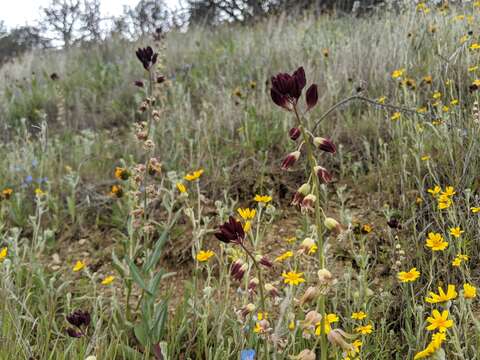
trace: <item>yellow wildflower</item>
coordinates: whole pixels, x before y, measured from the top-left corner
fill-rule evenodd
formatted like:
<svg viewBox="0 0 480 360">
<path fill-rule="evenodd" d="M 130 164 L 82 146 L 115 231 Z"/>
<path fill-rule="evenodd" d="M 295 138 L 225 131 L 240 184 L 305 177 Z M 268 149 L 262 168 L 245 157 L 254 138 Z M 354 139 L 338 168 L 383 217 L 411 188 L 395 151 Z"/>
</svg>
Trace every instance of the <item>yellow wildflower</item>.
<svg viewBox="0 0 480 360">
<path fill-rule="evenodd" d="M 201 262 L 205 262 L 209 260 L 209 259 L 215 255 L 215 254 L 213 251 L 209 250 L 205 251 L 201 250 L 196 256 L 197 261 Z"/>
<path fill-rule="evenodd" d="M 259 194 L 255 195 L 254 200 L 255 201 L 259 203 L 267 203 L 271 201 L 272 201 L 272 197 L 267 195 L 257 195 Z"/>
<path fill-rule="evenodd" d="M 430 324 L 427 328 L 427 330 L 431 331 L 439 329 L 438 330 L 438 331 L 443 333 L 444 332 L 449 328 L 453 326 L 453 320 L 448 320 L 449 311 L 445 310 L 441 313 L 437 310 L 436 309 L 432 311 L 432 316 L 427 318 L 427 322 L 431 323 Z"/>
<path fill-rule="evenodd" d="M 4 261 L 8 254 L 8 249 L 7 247 L 3 247 L 0 251 L 0 263 Z"/>
<path fill-rule="evenodd" d="M 182 193 L 182 194 L 187 192 L 186 186 L 182 183 L 178 182 L 177 184 L 176 182 L 176 186 L 179 192 Z"/>
<path fill-rule="evenodd" d="M 204 171 L 202 168 L 191 173 L 186 174 L 184 177 L 185 180 L 190 181 L 194 181 L 200 178 L 204 172 Z"/>
<path fill-rule="evenodd" d="M 256 214 L 256 210 L 254 209 L 247 208 L 243 209 L 242 208 L 238 208 L 237 211 L 240 216 L 245 220 L 250 220 L 254 218 Z"/>
<path fill-rule="evenodd" d="M 370 334 L 373 332 L 373 326 L 372 324 L 368 324 L 368 325 L 358 327 L 354 330 L 358 333 L 363 335 Z"/>
<path fill-rule="evenodd" d="M 395 70 L 394 70 L 391 75 L 392 78 L 395 79 L 402 77 L 405 71 L 405 69 L 403 68 Z"/>
<path fill-rule="evenodd" d="M 441 187 L 437 185 L 433 188 L 427 190 L 427 192 L 431 194 L 433 196 L 434 196 L 438 195 L 441 191 Z"/>
<path fill-rule="evenodd" d="M 115 277 L 113 276 L 108 276 L 104 278 L 101 283 L 103 285 L 108 285 L 112 283 L 114 281 Z"/>
<path fill-rule="evenodd" d="M 401 113 L 400 112 L 396 112 L 392 114 L 390 118 L 393 121 L 399 120 L 401 116 Z"/>
<path fill-rule="evenodd" d="M 459 238 L 464 232 L 465 231 L 460 229 L 462 228 L 458 227 L 453 227 L 455 228 L 450 228 L 450 234 L 456 238 Z"/>
<path fill-rule="evenodd" d="M 408 282 L 412 282 L 416 280 L 417 280 L 420 275 L 420 272 L 414 267 L 407 272 L 403 271 L 398 273 L 397 276 L 399 280 L 400 281 L 404 283 Z"/>
<path fill-rule="evenodd" d="M 74 271 L 72 272 L 78 272 L 85 268 L 85 262 L 84 262 L 80 260 L 78 260 L 75 264 L 72 270 Z"/>
<path fill-rule="evenodd" d="M 440 233 L 436 233 L 430 232 L 426 241 L 426 246 L 432 249 L 432 251 L 441 251 L 445 250 L 448 246 L 448 242 L 445 241 L 443 237 Z"/>
<path fill-rule="evenodd" d="M 303 273 L 298 273 L 294 271 L 290 271 L 287 273 L 283 272 L 282 275 L 285 284 L 294 285 L 298 285 L 301 283 L 305 282 L 305 279 L 301 276 L 303 276 Z"/>
<path fill-rule="evenodd" d="M 362 320 L 367 317 L 367 314 L 365 312 L 361 311 L 357 312 L 353 312 L 351 316 L 352 319 L 357 320 Z"/>
<path fill-rule="evenodd" d="M 472 286 L 471 284 L 465 283 L 463 286 L 464 294 L 464 298 L 468 299 L 472 299 L 476 297 L 476 287 Z"/>
<path fill-rule="evenodd" d="M 277 262 L 281 262 L 293 256 L 293 252 L 291 251 L 287 251 L 285 252 L 279 256 L 273 261 Z"/>
<path fill-rule="evenodd" d="M 455 285 L 449 284 L 447 290 L 446 294 L 442 288 L 443 287 L 438 287 L 439 294 L 436 294 L 432 292 L 429 292 L 430 297 L 425 297 L 425 301 L 432 304 L 441 303 L 442 303 L 455 299 L 458 295 L 455 289 Z"/>
</svg>

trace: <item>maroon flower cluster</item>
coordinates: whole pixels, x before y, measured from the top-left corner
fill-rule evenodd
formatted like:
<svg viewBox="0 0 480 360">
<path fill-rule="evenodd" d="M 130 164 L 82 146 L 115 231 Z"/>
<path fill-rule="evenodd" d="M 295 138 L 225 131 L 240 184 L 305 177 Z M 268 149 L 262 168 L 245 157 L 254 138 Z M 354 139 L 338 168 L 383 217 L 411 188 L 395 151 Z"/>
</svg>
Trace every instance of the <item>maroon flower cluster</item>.
<svg viewBox="0 0 480 360">
<path fill-rule="evenodd" d="M 71 314 L 66 317 L 68 322 L 76 328 L 71 327 L 66 329 L 67 334 L 71 337 L 77 338 L 82 337 L 85 333 L 84 328 L 88 327 L 90 323 L 91 319 L 89 312 L 80 310 L 76 310 Z"/>
<path fill-rule="evenodd" d="M 221 241 L 227 243 L 231 243 L 229 242 L 242 244 L 245 237 L 245 233 L 242 224 L 238 221 L 232 216 L 230 216 L 229 221 L 220 226 L 218 231 L 215 234 L 216 238 Z"/>
<path fill-rule="evenodd" d="M 334 154 L 336 150 L 334 143 L 328 138 L 320 137 L 316 137 L 301 126 L 301 118 L 302 114 L 299 113 L 298 102 L 307 83 L 304 68 L 300 66 L 292 75 L 285 73 L 281 73 L 271 78 L 271 98 L 275 104 L 289 111 L 294 112 L 297 122 L 297 126 L 289 129 L 289 136 L 293 141 L 297 141 L 303 133 L 303 140 L 311 142 L 312 148 L 316 148 L 326 152 Z M 310 188 L 309 184 L 304 184 L 294 195 L 293 204 L 298 205 L 306 209 L 310 209 L 313 202 L 316 200 L 314 196 L 310 194 Z M 308 87 L 305 97 L 306 107 L 305 113 L 316 106 L 318 99 L 318 87 L 315 83 Z M 283 159 L 281 166 L 283 170 L 288 170 L 297 162 L 301 155 L 301 150 L 305 142 L 301 142 L 297 150 L 290 153 Z M 328 183 L 332 181 L 332 177 L 328 170 L 321 166 L 316 165 L 314 170 L 321 182 Z M 305 205 L 303 203 L 306 196 Z"/>
<path fill-rule="evenodd" d="M 137 57 L 143 65 L 143 66 L 147 71 L 156 63 L 158 55 L 158 53 L 155 53 L 152 48 L 149 46 L 145 48 L 140 48 L 136 51 L 136 55 Z"/>
</svg>

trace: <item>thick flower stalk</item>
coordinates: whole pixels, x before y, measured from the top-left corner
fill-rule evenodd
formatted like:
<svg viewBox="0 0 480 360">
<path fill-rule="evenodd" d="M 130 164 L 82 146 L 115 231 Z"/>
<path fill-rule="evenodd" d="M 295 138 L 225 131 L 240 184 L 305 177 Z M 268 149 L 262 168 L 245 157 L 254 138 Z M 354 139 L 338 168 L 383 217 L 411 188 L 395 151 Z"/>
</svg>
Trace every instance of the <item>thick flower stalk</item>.
<svg viewBox="0 0 480 360">
<path fill-rule="evenodd" d="M 313 213 L 315 220 L 316 233 L 318 248 L 319 263 L 321 268 L 325 268 L 323 229 L 324 217 L 320 202 L 320 185 L 331 181 L 332 177 L 328 170 L 317 163 L 315 149 L 334 154 L 337 149 L 330 139 L 316 136 L 307 129 L 303 115 L 316 106 L 318 99 L 318 88 L 316 84 L 309 86 L 306 92 L 306 108 L 302 114 L 299 104 L 299 100 L 307 83 L 303 67 L 299 67 L 292 75 L 281 73 L 271 79 L 271 98 L 275 104 L 290 112 L 294 115 L 295 126 L 289 132 L 290 138 L 294 141 L 301 141 L 296 150 L 289 154 L 282 162 L 282 169 L 286 170 L 293 166 L 301 157 L 303 152 L 307 159 L 309 178 L 295 193 L 292 204 L 299 205 L 304 213 Z M 321 360 L 327 359 L 327 346 L 325 330 L 325 297 L 322 293 L 318 298 L 318 308 L 321 318 L 320 334 L 321 350 Z"/>
</svg>

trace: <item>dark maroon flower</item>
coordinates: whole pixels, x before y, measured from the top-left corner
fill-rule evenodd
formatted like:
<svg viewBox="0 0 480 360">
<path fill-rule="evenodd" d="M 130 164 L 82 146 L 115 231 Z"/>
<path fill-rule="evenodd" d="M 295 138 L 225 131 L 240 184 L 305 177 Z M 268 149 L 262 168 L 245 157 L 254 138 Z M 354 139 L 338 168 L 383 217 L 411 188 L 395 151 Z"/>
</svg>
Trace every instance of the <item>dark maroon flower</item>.
<svg viewBox="0 0 480 360">
<path fill-rule="evenodd" d="M 271 97 L 275 104 L 288 110 L 290 110 L 290 105 L 296 104 L 301 95 L 303 89 L 306 85 L 306 80 L 305 73 L 303 67 L 299 67 L 292 75 L 285 73 L 281 73 L 271 78 L 272 87 L 271 90 Z"/>
<path fill-rule="evenodd" d="M 238 259 L 233 262 L 230 273 L 233 278 L 238 281 L 242 280 L 246 270 L 248 269 L 248 265 L 244 263 L 241 259 Z"/>
<path fill-rule="evenodd" d="M 305 196 L 300 205 L 301 207 L 302 212 L 313 212 L 315 203 L 317 199 L 315 195 L 311 194 L 307 194 L 309 195 Z"/>
<path fill-rule="evenodd" d="M 315 137 L 313 140 L 315 146 L 320 149 L 326 152 L 332 153 L 332 154 L 336 153 L 336 147 L 332 141 L 330 139 L 321 137 Z"/>
<path fill-rule="evenodd" d="M 158 76 L 157 79 L 157 83 L 161 84 L 161 83 L 165 82 L 165 76 L 161 75 L 163 76 Z"/>
<path fill-rule="evenodd" d="M 266 267 L 272 267 L 273 265 L 273 263 L 266 257 L 262 255 L 258 255 L 256 260 L 262 265 Z"/>
<path fill-rule="evenodd" d="M 401 225 L 398 219 L 394 218 L 391 218 L 391 219 L 387 221 L 387 224 L 390 228 L 395 229 L 400 229 L 401 227 Z"/>
<path fill-rule="evenodd" d="M 298 188 L 294 195 L 291 205 L 296 206 L 300 205 L 305 197 L 306 196 L 310 193 L 310 185 L 307 183 L 304 184 Z"/>
<path fill-rule="evenodd" d="M 233 216 L 229 216 L 229 221 L 220 226 L 218 231 L 215 234 L 218 240 L 227 243 L 233 242 L 238 244 L 242 243 L 245 237 L 245 233 L 242 224 L 236 220 Z"/>
<path fill-rule="evenodd" d="M 316 84 L 313 84 L 307 89 L 306 94 L 306 98 L 307 108 L 310 109 L 314 107 L 317 104 L 318 100 L 318 88 Z"/>
<path fill-rule="evenodd" d="M 294 127 L 289 130 L 289 135 L 292 140 L 295 141 L 300 137 L 301 133 L 300 129 L 296 127 Z"/>
<path fill-rule="evenodd" d="M 79 328 L 82 326 L 88 326 L 90 323 L 90 319 L 91 321 L 90 315 L 87 311 L 77 310 L 71 314 L 66 317 L 67 320 L 70 324 L 75 326 Z"/>
<path fill-rule="evenodd" d="M 285 170 L 286 170 L 293 166 L 295 163 L 299 158 L 301 154 L 300 151 L 294 151 L 286 156 L 282 162 L 282 169 Z"/>
<path fill-rule="evenodd" d="M 59 76 L 58 74 L 54 72 L 55 73 L 53 73 L 50 75 L 50 79 L 53 81 L 59 80 Z"/>
<path fill-rule="evenodd" d="M 79 331 L 73 328 L 68 328 L 67 327 L 66 332 L 69 336 L 74 338 L 78 338 L 82 337 L 82 333 Z"/>
<path fill-rule="evenodd" d="M 137 57 L 143 65 L 143 66 L 147 71 L 156 63 L 158 55 L 158 53 L 154 53 L 153 49 L 149 46 L 145 48 L 140 48 L 136 51 L 136 55 Z"/>
<path fill-rule="evenodd" d="M 328 183 L 332 181 L 332 177 L 331 175 L 324 167 L 320 166 L 316 166 L 315 169 L 315 171 L 320 180 L 322 180 L 324 183 Z"/>
<path fill-rule="evenodd" d="M 138 87 L 144 87 L 144 82 L 140 80 L 136 80 L 135 82 L 134 80 L 134 85 Z"/>
<path fill-rule="evenodd" d="M 248 290 L 251 292 L 255 292 L 256 287 L 259 285 L 259 280 L 256 278 L 251 278 L 248 284 Z"/>
</svg>

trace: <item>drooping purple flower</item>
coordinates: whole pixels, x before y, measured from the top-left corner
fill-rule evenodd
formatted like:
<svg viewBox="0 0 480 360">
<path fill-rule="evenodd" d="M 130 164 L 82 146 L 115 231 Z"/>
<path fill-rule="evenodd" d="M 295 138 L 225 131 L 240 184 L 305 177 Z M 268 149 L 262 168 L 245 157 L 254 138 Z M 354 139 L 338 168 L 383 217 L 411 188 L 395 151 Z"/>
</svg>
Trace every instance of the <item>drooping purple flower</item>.
<svg viewBox="0 0 480 360">
<path fill-rule="evenodd" d="M 147 71 L 156 63 L 158 55 L 158 53 L 154 53 L 153 49 L 149 46 L 145 48 L 140 48 L 136 51 L 136 55 L 137 57 L 143 65 L 143 66 Z"/>
<path fill-rule="evenodd" d="M 238 221 L 232 216 L 230 216 L 229 221 L 220 226 L 218 231 L 215 234 L 218 240 L 227 243 L 233 242 L 238 244 L 242 243 L 245 237 L 245 233 L 242 224 Z"/>
<path fill-rule="evenodd" d="M 299 158 L 301 154 L 300 151 L 297 150 L 287 155 L 282 162 L 282 164 L 281 168 L 284 170 L 286 170 L 293 166 Z"/>
<path fill-rule="evenodd" d="M 67 327 L 66 332 L 69 336 L 74 338 L 78 338 L 82 337 L 82 333 L 79 331 L 73 328 L 68 328 Z"/>
<path fill-rule="evenodd" d="M 289 130 L 289 135 L 292 140 L 295 141 L 300 137 L 301 133 L 300 129 L 296 127 L 294 127 Z"/>
<path fill-rule="evenodd" d="M 280 73 L 271 79 L 272 86 L 271 89 L 271 97 L 275 104 L 288 110 L 291 110 L 291 106 L 297 103 L 301 95 L 303 89 L 306 85 L 306 79 L 303 67 L 299 67 L 292 75 L 285 73 Z"/>
<path fill-rule="evenodd" d="M 307 108 L 310 109 L 314 107 L 317 104 L 318 100 L 318 88 L 316 84 L 313 84 L 307 89 L 306 94 L 306 98 Z"/>
<path fill-rule="evenodd" d="M 67 320 L 70 324 L 75 326 L 79 328 L 82 326 L 88 326 L 90 323 L 91 318 L 89 312 L 78 309 L 71 314 L 66 317 Z"/>
<path fill-rule="evenodd" d="M 336 153 L 336 147 L 332 141 L 330 139 L 321 137 L 315 137 L 313 140 L 315 146 L 320 149 L 326 152 L 332 153 L 332 154 Z"/>
<path fill-rule="evenodd" d="M 315 171 L 317 174 L 318 178 L 324 182 L 324 183 L 328 183 L 332 181 L 332 177 L 328 170 L 321 166 L 315 166 Z"/>
</svg>

